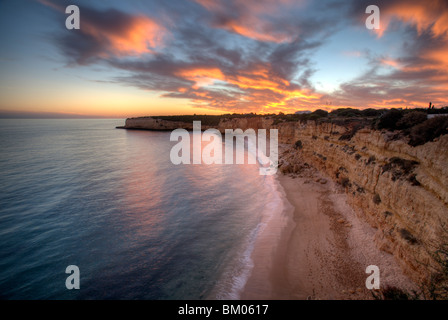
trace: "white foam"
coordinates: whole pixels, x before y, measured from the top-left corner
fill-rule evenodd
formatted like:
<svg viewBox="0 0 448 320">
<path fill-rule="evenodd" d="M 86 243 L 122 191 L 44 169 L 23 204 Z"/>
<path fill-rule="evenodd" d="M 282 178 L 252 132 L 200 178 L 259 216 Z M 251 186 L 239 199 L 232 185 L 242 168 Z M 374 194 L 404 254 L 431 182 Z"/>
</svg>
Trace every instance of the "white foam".
<svg viewBox="0 0 448 320">
<path fill-rule="evenodd" d="M 235 300 L 240 299 L 242 293 L 252 273 L 254 267 L 253 254 L 254 249 L 262 238 L 268 237 L 270 242 L 269 232 L 264 233 L 272 224 L 274 218 L 283 219 L 288 218 L 288 214 L 293 212 L 292 205 L 287 201 L 285 192 L 277 179 L 276 175 L 259 175 L 262 180 L 262 198 L 266 201 L 266 205 L 260 214 L 260 221 L 250 233 L 246 239 L 241 251 L 237 255 L 234 262 L 229 265 L 229 269 L 225 271 L 216 288 L 216 299 L 220 299 Z M 248 138 L 248 148 L 246 149 L 249 155 L 256 158 L 259 167 L 264 166 L 268 157 L 262 152 L 254 152 L 255 142 Z M 275 250 L 278 243 L 272 243 L 271 250 Z M 280 232 L 278 229 L 272 228 L 271 232 Z M 276 239 L 280 239 L 279 233 Z"/>
<path fill-rule="evenodd" d="M 241 293 L 245 286 L 249 277 L 254 266 L 251 256 L 255 243 L 257 233 L 262 227 L 262 223 L 260 223 L 252 231 L 249 237 L 248 242 L 243 253 L 238 257 L 236 263 L 232 264 L 231 269 L 225 272 L 222 281 L 221 281 L 219 290 L 216 297 L 217 299 L 226 300 L 236 300 L 240 298 Z"/>
<path fill-rule="evenodd" d="M 263 179 L 263 189 L 264 199 L 269 198 L 263 210 L 260 214 L 260 221 L 247 237 L 242 250 L 237 256 L 234 263 L 232 263 L 222 277 L 218 285 L 217 290 L 216 299 L 236 300 L 240 299 L 242 293 L 251 275 L 254 268 L 253 253 L 258 241 L 262 238 L 270 237 L 268 232 L 265 233 L 274 219 L 286 217 L 284 212 L 292 207 L 287 201 L 282 188 L 277 180 L 276 176 L 260 176 L 260 179 Z M 275 250 L 277 243 L 272 243 L 272 250 Z M 278 234 L 278 239 L 281 237 Z"/>
</svg>

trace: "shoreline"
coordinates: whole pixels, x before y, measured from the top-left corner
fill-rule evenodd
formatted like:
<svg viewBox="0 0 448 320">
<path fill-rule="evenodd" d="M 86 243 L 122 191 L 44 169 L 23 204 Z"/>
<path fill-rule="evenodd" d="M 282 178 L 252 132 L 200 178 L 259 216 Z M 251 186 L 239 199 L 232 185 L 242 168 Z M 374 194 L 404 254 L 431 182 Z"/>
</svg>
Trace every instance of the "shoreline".
<svg viewBox="0 0 448 320">
<path fill-rule="evenodd" d="M 289 239 L 295 226 L 293 219 L 294 208 L 286 199 L 286 193 L 278 179 L 278 175 L 271 176 L 274 180 L 275 191 L 280 197 L 279 201 L 280 207 L 276 208 L 275 212 L 262 222 L 263 226 L 257 236 L 251 255 L 251 259 L 253 266 L 250 274 L 244 286 L 239 298 L 243 300 L 263 300 L 281 296 L 284 300 L 286 297 L 282 292 L 285 285 L 283 274 L 284 274 L 284 265 Z"/>
<path fill-rule="evenodd" d="M 367 265 L 377 265 L 380 270 L 380 288 L 390 285 L 409 290 L 415 288 L 415 284 L 405 275 L 392 255 L 377 248 L 374 240 L 375 230 L 360 218 L 352 208 L 347 204 L 344 190 L 329 178 L 322 176 L 320 172 L 313 168 L 306 168 L 299 174 L 284 175 L 278 171 L 276 178 L 283 201 L 283 212 L 269 221 L 256 243 L 252 256 L 254 266 L 241 295 L 240 299 L 273 299 L 292 300 L 321 299 L 330 300 L 373 299 L 371 291 L 366 288 L 365 283 L 368 276 L 365 272 Z M 274 238 L 277 243 L 271 243 Z"/>
</svg>

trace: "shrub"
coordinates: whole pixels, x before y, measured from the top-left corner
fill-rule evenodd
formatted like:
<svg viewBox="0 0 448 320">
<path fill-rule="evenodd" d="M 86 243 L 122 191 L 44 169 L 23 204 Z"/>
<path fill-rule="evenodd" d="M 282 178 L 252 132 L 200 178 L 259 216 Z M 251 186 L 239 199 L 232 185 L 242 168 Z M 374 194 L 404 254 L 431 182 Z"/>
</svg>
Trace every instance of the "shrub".
<svg viewBox="0 0 448 320">
<path fill-rule="evenodd" d="M 192 123 L 194 121 L 201 121 L 201 124 L 204 125 L 217 126 L 222 118 L 223 118 L 223 116 L 217 115 L 199 115 L 193 114 L 195 115 L 189 115 L 167 116 L 152 116 L 152 118 L 157 120 L 176 121 L 188 123 Z"/>
<path fill-rule="evenodd" d="M 403 116 L 403 111 L 401 110 L 395 109 L 391 109 L 380 117 L 376 123 L 376 129 L 381 130 L 381 129 L 394 130 L 398 129 L 397 124 L 397 123 Z"/>
<path fill-rule="evenodd" d="M 362 116 L 367 117 L 377 117 L 381 115 L 384 111 L 385 110 L 381 110 L 369 108 L 367 109 L 361 110 L 361 112 Z"/>
<path fill-rule="evenodd" d="M 393 157 L 389 159 L 388 163 L 382 166 L 382 173 L 389 171 L 392 171 L 392 179 L 394 180 L 407 176 L 412 173 L 415 167 L 419 164 L 417 161 L 404 159 L 397 157 Z"/>
<path fill-rule="evenodd" d="M 408 230 L 404 229 L 400 229 L 400 236 L 404 239 L 411 244 L 417 244 L 418 242 L 418 241 Z"/>
<path fill-rule="evenodd" d="M 318 153 L 316 153 L 316 156 L 323 160 L 324 161 L 328 160 L 326 159 L 328 158 Z"/>
<path fill-rule="evenodd" d="M 427 114 L 423 112 L 417 111 L 413 111 L 405 114 L 397 123 L 397 128 L 402 129 L 407 129 L 419 124 L 427 120 Z"/>
<path fill-rule="evenodd" d="M 278 125 L 280 123 L 284 122 L 284 120 L 276 118 L 276 120 L 275 118 L 272 124 L 273 125 Z"/>
<path fill-rule="evenodd" d="M 445 233 L 445 239 L 436 245 L 436 249 L 432 256 L 435 261 L 437 266 L 431 275 L 429 281 L 425 284 L 424 289 L 429 296 L 427 298 L 435 300 L 448 300 L 448 245 L 446 235 L 448 231 L 443 225 L 443 229 Z"/>
<path fill-rule="evenodd" d="M 417 174 L 414 174 L 412 175 L 408 178 L 408 180 L 413 186 L 419 186 L 422 184 L 417 180 L 416 175 Z"/>
<path fill-rule="evenodd" d="M 342 178 L 341 181 L 341 185 L 345 188 L 350 187 L 351 185 L 350 181 L 349 179 L 345 177 L 346 178 Z"/>
<path fill-rule="evenodd" d="M 303 147 L 302 141 L 301 140 L 297 140 L 299 141 L 296 141 L 295 146 L 294 144 L 295 149 L 302 149 Z"/>
<path fill-rule="evenodd" d="M 386 286 L 385 288 L 380 290 L 379 294 L 375 293 L 375 291 L 371 291 L 373 296 L 376 300 L 411 300 L 412 298 L 410 295 L 403 290 L 397 287 L 393 286 Z"/>
<path fill-rule="evenodd" d="M 362 116 L 362 112 L 360 110 L 351 108 L 339 108 L 332 111 L 331 114 L 332 115 L 339 117 L 357 117 Z"/>
<path fill-rule="evenodd" d="M 362 130 L 363 126 L 361 125 L 356 125 L 352 127 L 352 128 L 349 132 L 344 134 L 340 136 L 339 140 L 342 141 L 348 141 L 352 139 L 361 128 Z"/>
<path fill-rule="evenodd" d="M 328 112 L 324 110 L 320 109 L 318 109 L 314 111 L 310 114 L 312 115 L 316 115 L 320 118 L 322 117 L 326 117 L 328 116 Z"/>
<path fill-rule="evenodd" d="M 381 203 L 381 199 L 379 195 L 380 194 L 375 194 L 373 198 L 373 202 L 376 204 L 377 204 Z"/>
<path fill-rule="evenodd" d="M 448 114 L 448 106 L 444 106 L 446 107 L 439 108 L 426 109 L 424 110 L 430 114 Z"/>
<path fill-rule="evenodd" d="M 409 144 L 412 146 L 416 146 L 424 144 L 440 136 L 448 133 L 448 116 L 441 116 L 435 117 L 427 120 L 413 127 L 410 132 L 410 139 Z"/>
</svg>

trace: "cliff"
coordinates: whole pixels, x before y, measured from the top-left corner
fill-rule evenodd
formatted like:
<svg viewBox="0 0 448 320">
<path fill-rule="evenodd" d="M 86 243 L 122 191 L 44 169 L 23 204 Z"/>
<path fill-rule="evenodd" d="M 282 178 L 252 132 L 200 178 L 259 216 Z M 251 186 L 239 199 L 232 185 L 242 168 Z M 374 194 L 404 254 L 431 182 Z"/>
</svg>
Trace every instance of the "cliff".
<svg viewBox="0 0 448 320">
<path fill-rule="evenodd" d="M 439 242 L 445 241 L 448 234 L 442 227 L 448 228 L 448 135 L 443 135 L 433 141 L 414 147 L 410 146 L 403 138 L 397 138 L 397 133 L 360 128 L 355 122 L 307 121 L 276 122 L 272 117 L 221 118 L 217 126 L 202 126 L 202 130 L 211 127 L 218 128 L 222 133 L 226 129 L 268 129 L 275 128 L 279 130 L 279 142 L 290 146 L 280 159 L 280 171 L 286 174 L 299 172 L 303 167 L 310 165 L 318 169 L 324 174 L 341 184 L 348 195 L 349 202 L 361 218 L 365 220 L 377 230 L 375 240 L 378 247 L 394 255 L 405 273 L 418 282 L 427 278 L 434 262 L 431 256 Z M 147 118 L 127 119 L 125 128 L 160 130 L 172 130 L 176 128 L 192 129 L 192 123 L 187 123 Z"/>
<path fill-rule="evenodd" d="M 141 117 L 139 118 L 130 118 L 126 119 L 125 126 L 118 128 L 131 129 L 153 130 L 158 131 L 170 131 L 178 128 L 182 128 L 188 130 L 193 130 L 193 121 L 174 121 L 148 117 Z M 216 125 L 205 124 L 202 121 L 201 125 L 202 131 L 211 128 L 217 128 L 220 132 L 224 133 L 226 129 L 240 129 L 245 130 L 249 128 L 258 129 L 267 129 L 271 128 L 273 121 L 272 119 L 268 119 L 264 117 L 228 118 L 223 117 L 218 121 Z"/>
<path fill-rule="evenodd" d="M 143 117 L 141 118 L 128 118 L 125 122 L 125 126 L 119 128 L 130 129 L 155 130 L 158 131 L 171 131 L 178 128 L 181 128 L 189 130 L 193 130 L 193 123 L 189 122 L 175 121 L 171 121 L 156 119 L 149 117 Z"/>
<path fill-rule="evenodd" d="M 435 265 L 431 255 L 439 243 L 446 240 L 448 235 L 442 226 L 448 226 L 448 135 L 441 136 L 434 141 L 413 148 L 402 140 L 395 140 L 392 133 L 360 128 L 353 136 L 353 128 L 326 123 L 318 124 L 310 121 L 305 124 L 295 124 L 294 129 L 294 136 L 282 137 L 291 141 L 300 141 L 284 155 L 280 170 L 285 173 L 298 171 L 306 163 L 314 166 L 339 183 L 345 188 L 350 203 L 361 217 L 377 229 L 375 239 L 378 247 L 394 255 L 406 274 L 415 280 L 420 282 L 428 277 L 430 266 Z"/>
</svg>

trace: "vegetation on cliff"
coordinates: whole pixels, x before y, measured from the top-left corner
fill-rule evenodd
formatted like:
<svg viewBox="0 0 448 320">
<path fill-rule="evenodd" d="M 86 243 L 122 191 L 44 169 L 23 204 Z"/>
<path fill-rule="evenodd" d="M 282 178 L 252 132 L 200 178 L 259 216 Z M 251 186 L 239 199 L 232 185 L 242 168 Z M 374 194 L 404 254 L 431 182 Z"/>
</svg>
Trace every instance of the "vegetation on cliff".
<svg viewBox="0 0 448 320">
<path fill-rule="evenodd" d="M 349 108 L 344 108 L 336 109 L 330 112 L 320 109 L 308 114 L 291 114 L 285 115 L 281 114 L 275 116 L 274 125 L 284 122 L 297 121 L 306 121 L 313 120 L 322 123 L 327 122 L 352 128 L 349 132 L 341 136 L 339 140 L 349 140 L 355 135 L 357 131 L 365 127 L 377 130 L 395 131 L 394 139 L 406 139 L 411 146 L 417 146 L 433 140 L 441 135 L 448 134 L 448 116 L 435 116 L 429 119 L 428 115 L 444 115 L 448 114 L 448 107 L 438 109 L 434 108 L 428 109 L 367 109 L 361 110 Z"/>
<path fill-rule="evenodd" d="M 237 118 L 248 118 L 265 116 L 267 115 L 258 115 L 253 113 L 241 114 L 233 113 L 235 114 L 211 115 L 182 115 L 164 116 L 160 116 L 140 117 L 141 119 L 148 118 L 158 119 L 168 121 L 191 123 L 194 121 L 201 121 L 201 125 L 216 126 L 221 122 L 219 121 L 228 119 Z"/>
<path fill-rule="evenodd" d="M 251 118 L 262 117 L 273 120 L 272 125 L 277 126 L 282 123 L 293 122 L 297 122 L 316 121 L 320 123 L 329 123 L 352 128 L 349 132 L 341 136 L 340 140 L 350 140 L 356 133 L 359 130 L 366 127 L 376 130 L 383 130 L 395 132 L 393 139 L 404 139 L 412 146 L 417 146 L 433 140 L 438 137 L 448 133 L 448 116 L 440 116 L 428 117 L 428 115 L 443 115 L 448 114 L 448 107 L 438 109 L 431 105 L 431 107 L 426 109 L 422 108 L 412 109 L 365 109 L 341 108 L 330 111 L 319 109 L 309 113 L 293 114 L 265 114 L 247 113 L 243 114 L 201 115 L 151 116 L 150 118 L 176 122 L 191 123 L 194 121 L 201 121 L 201 125 L 217 126 L 221 123 L 236 118 Z M 148 117 L 140 117 L 143 119 Z"/>
</svg>

